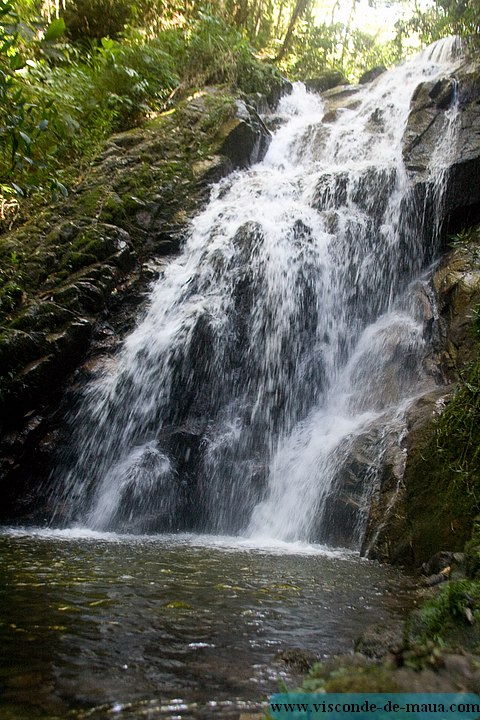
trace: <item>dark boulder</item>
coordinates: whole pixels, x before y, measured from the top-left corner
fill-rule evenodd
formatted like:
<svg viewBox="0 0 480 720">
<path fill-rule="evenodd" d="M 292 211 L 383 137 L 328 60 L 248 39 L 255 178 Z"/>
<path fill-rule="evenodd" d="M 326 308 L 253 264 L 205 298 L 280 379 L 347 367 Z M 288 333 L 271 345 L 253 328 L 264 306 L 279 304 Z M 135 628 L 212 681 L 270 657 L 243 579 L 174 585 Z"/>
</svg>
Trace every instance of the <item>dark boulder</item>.
<svg viewBox="0 0 480 720">
<path fill-rule="evenodd" d="M 367 84 L 372 82 L 386 71 L 386 66 L 380 65 L 369 70 L 362 74 L 359 80 L 359 84 Z"/>
<path fill-rule="evenodd" d="M 457 112 L 455 138 L 445 150 L 449 168 L 447 174 L 447 185 L 444 200 L 444 212 L 448 231 L 453 232 L 480 220 L 480 134 L 480 80 L 478 65 L 471 61 L 459 67 L 450 75 L 436 81 L 421 83 L 414 94 L 409 117 L 403 140 L 403 154 L 406 167 L 414 183 L 428 182 L 428 168 L 439 134 L 447 134 L 452 113 Z"/>
<path fill-rule="evenodd" d="M 341 72 L 334 70 L 327 70 L 315 77 L 305 80 L 305 85 L 309 91 L 319 93 L 335 88 L 340 85 L 348 85 L 348 82 Z"/>
<path fill-rule="evenodd" d="M 228 157 L 232 164 L 233 168 L 243 168 L 247 167 L 263 158 L 269 146 L 271 135 L 258 114 L 242 100 L 237 100 L 235 116 L 221 128 L 219 135 L 219 143 L 218 150 L 220 154 Z"/>
</svg>

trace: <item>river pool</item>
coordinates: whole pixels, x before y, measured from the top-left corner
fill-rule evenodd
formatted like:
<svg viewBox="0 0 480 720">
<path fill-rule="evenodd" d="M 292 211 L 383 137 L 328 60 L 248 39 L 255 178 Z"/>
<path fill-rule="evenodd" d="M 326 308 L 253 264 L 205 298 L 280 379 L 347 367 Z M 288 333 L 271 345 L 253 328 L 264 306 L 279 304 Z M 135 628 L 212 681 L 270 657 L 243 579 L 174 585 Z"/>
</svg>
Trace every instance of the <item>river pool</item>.
<svg viewBox="0 0 480 720">
<path fill-rule="evenodd" d="M 247 540 L 206 536 L 126 536 L 77 530 L 53 531 L 6 528 L 0 533 L 0 633 L 2 650 L 0 664 L 0 717 L 4 720 L 56 720 L 72 718 L 135 720 L 142 718 L 216 718 L 237 720 L 242 713 L 261 712 L 263 702 L 284 683 L 293 688 L 297 680 L 275 657 L 280 651 L 294 647 L 310 650 L 320 657 L 352 650 L 354 640 L 368 623 L 392 620 L 398 611 L 398 574 L 390 568 L 361 559 L 355 554 L 311 545 L 257 544 Z"/>
</svg>

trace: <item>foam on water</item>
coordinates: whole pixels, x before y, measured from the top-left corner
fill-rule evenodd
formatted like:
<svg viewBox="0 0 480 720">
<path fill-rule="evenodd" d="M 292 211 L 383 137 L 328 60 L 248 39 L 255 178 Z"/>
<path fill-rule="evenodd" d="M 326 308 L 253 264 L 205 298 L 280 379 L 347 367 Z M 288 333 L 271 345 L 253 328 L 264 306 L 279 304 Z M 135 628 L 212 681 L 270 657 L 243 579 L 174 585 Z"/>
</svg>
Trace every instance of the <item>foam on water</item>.
<svg viewBox="0 0 480 720">
<path fill-rule="evenodd" d="M 206 548 L 226 552 L 251 552 L 275 555 L 289 555 L 318 556 L 349 560 L 358 560 L 358 553 L 350 550 L 333 548 L 327 546 L 302 542 L 290 542 L 280 541 L 269 538 L 253 538 L 238 536 L 209 535 L 186 533 L 168 533 L 156 535 L 137 535 L 93 530 L 87 527 L 53 528 L 13 527 L 0 527 L 0 535 L 15 538 L 35 538 L 41 540 L 56 540 L 68 542 L 79 541 L 119 544 L 145 544 L 171 548 L 186 546 L 194 548 Z"/>
</svg>

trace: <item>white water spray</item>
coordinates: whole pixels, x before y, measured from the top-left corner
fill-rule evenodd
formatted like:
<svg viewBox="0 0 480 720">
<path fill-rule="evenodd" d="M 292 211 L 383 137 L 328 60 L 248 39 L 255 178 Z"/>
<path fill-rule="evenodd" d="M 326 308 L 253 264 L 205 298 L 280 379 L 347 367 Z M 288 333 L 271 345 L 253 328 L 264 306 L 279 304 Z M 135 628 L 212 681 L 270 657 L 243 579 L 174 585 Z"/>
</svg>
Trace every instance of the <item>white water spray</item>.
<svg viewBox="0 0 480 720">
<path fill-rule="evenodd" d="M 402 139 L 412 95 L 419 82 L 440 77 L 450 63 L 439 46 L 357 90 L 347 106 L 327 112 L 325 102 L 296 84 L 292 95 L 282 99 L 278 111 L 285 121 L 273 138 L 265 160 L 248 170 L 234 173 L 214 187 L 210 203 L 194 221 L 180 257 L 170 263 L 152 291 L 147 312 L 135 330 L 127 337 L 112 369 L 91 386 L 77 420 L 79 430 L 74 469 L 69 471 L 63 491 L 73 517 L 95 530 L 196 530 L 221 533 L 239 533 L 294 541 L 329 540 L 338 482 L 357 437 L 375 423 L 396 422 L 407 401 L 429 384 L 421 366 L 425 348 L 422 318 L 412 294 L 412 283 L 423 273 L 432 253 L 425 249 L 423 219 L 409 204 L 409 182 L 402 158 Z M 429 171 L 433 186 L 441 176 L 445 144 L 433 157 Z M 344 534 L 357 543 L 361 511 Z M 451 146 L 455 125 L 452 112 L 446 126 Z"/>
</svg>

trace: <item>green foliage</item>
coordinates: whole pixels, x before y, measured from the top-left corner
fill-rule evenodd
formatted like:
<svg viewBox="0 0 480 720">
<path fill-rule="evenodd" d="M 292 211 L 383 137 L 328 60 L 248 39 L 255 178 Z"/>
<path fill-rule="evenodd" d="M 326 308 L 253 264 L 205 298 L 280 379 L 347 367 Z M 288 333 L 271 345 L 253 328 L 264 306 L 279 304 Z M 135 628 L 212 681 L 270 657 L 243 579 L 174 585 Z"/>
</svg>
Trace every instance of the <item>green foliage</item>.
<svg viewBox="0 0 480 720">
<path fill-rule="evenodd" d="M 338 49 L 343 37 L 344 26 L 337 23 L 330 25 L 323 24 L 318 26 L 307 24 L 302 26 L 293 41 L 291 54 L 285 59 L 285 70 L 294 77 L 303 80 L 320 74 L 327 68 L 338 66 Z"/>
<path fill-rule="evenodd" d="M 348 42 L 348 52 L 345 54 L 343 71 L 347 76 L 357 81 L 361 74 L 375 67 L 380 66 L 390 67 L 402 59 L 402 54 L 399 50 L 398 46 L 392 41 L 379 43 L 374 36 L 357 29 L 351 32 Z"/>
<path fill-rule="evenodd" d="M 138 117 L 162 107 L 164 102 L 179 82 L 173 57 L 165 52 L 159 40 L 154 40 L 144 44 L 128 45 L 118 43 L 108 38 L 103 38 L 100 46 L 91 59 L 96 103 L 106 99 L 106 106 L 113 111 L 119 128 L 131 126 Z"/>
<path fill-rule="evenodd" d="M 437 447 L 439 455 L 443 458 L 452 474 L 453 482 L 462 486 L 464 492 L 469 496 L 474 507 L 480 508 L 480 361 L 476 361 L 463 375 L 459 389 L 445 411 L 441 419 L 437 433 Z"/>
<path fill-rule="evenodd" d="M 68 36 L 73 41 L 99 40 L 104 37 L 117 38 L 123 31 L 127 22 L 132 16 L 133 11 L 132 4 L 126 0 L 70 0 L 66 5 L 63 13 L 63 17 L 68 29 Z"/>
<path fill-rule="evenodd" d="M 54 101 L 38 102 L 32 96 L 28 73 L 29 67 L 34 64 L 33 57 L 37 57 L 45 64 L 55 55 L 56 42 L 64 32 L 64 21 L 58 18 L 47 25 L 33 22 L 29 24 L 20 20 L 12 0 L 0 0 L 0 211 L 0 226 L 4 228 L 10 226 L 18 211 L 18 204 L 12 195 L 26 196 L 32 189 L 43 189 L 43 177 L 54 192 L 65 187 L 54 177 L 48 177 L 46 170 L 48 162 L 44 137 L 49 131 L 50 120 Z"/>
<path fill-rule="evenodd" d="M 257 60 L 252 47 L 239 31 L 217 16 L 200 12 L 197 17 L 175 33 L 171 32 L 165 34 L 165 39 L 170 51 L 176 60 L 178 72 L 184 84 L 191 86 L 199 86 L 215 84 L 231 84 L 248 93 L 268 91 L 270 84 L 278 80 L 279 74 L 272 66 Z"/>
<path fill-rule="evenodd" d="M 150 115 L 168 108 L 172 94 L 178 89 L 180 95 L 193 87 L 219 83 L 235 85 L 246 92 L 267 92 L 280 79 L 273 67 L 257 60 L 250 45 L 240 32 L 214 15 L 199 11 L 179 26 L 166 29 L 150 40 L 141 31 L 130 29 L 122 42 L 103 36 L 98 43 L 84 44 L 96 35 L 92 29 L 106 11 L 100 0 L 79 0 L 66 6 L 65 18 L 68 23 L 70 11 L 82 11 L 89 17 L 91 34 L 81 32 L 82 47 L 57 42 L 65 27 L 63 18 L 56 18 L 48 25 L 30 22 L 31 32 L 19 31 L 20 21 L 14 10 L 13 0 L 0 0 L 0 8 L 6 23 L 0 26 L 0 108 L 0 222 L 3 229 L 9 228 L 18 213 L 18 195 L 28 197 L 35 191 L 55 199 L 65 196 L 73 176 L 96 155 L 104 139 L 113 132 L 130 128 Z"/>
<path fill-rule="evenodd" d="M 397 42 L 402 43 L 402 38 L 409 36 L 413 33 L 417 34 L 423 44 L 428 44 L 436 40 L 449 35 L 456 35 L 472 39 L 474 43 L 479 44 L 480 30 L 480 16 L 478 8 L 478 0 L 438 0 L 424 11 L 416 5 L 413 15 L 407 20 L 402 20 L 397 23 Z"/>
<path fill-rule="evenodd" d="M 409 617 L 407 626 L 408 632 L 408 639 L 410 643 L 425 643 L 431 641 L 441 644 L 455 642 L 457 638 L 464 643 L 464 635 L 470 636 L 471 643 L 478 643 L 478 633 L 473 632 L 471 625 L 474 621 L 480 619 L 480 581 L 459 580 L 446 583 L 433 598 L 424 603 L 418 610 L 413 611 Z"/>
<path fill-rule="evenodd" d="M 468 229 L 463 229 L 459 231 L 459 232 L 449 236 L 448 240 L 451 247 L 455 247 L 463 245 L 465 243 L 470 241 L 471 237 L 470 230 Z"/>
<path fill-rule="evenodd" d="M 65 21 L 61 18 L 56 18 L 50 23 L 45 32 L 44 37 L 45 42 L 53 42 L 61 38 L 64 33 L 66 28 Z"/>
<path fill-rule="evenodd" d="M 79 158 L 85 163 L 93 158 L 105 138 L 112 132 L 130 127 L 147 114 L 162 107 L 164 102 L 178 82 L 174 72 L 172 59 L 162 49 L 157 41 L 142 45 L 125 45 L 111 39 L 103 39 L 99 47 L 95 48 L 86 62 L 81 60 L 78 54 L 71 50 L 69 62 L 53 67 L 41 62 L 29 70 L 29 85 L 30 103 L 48 110 L 45 118 L 49 131 L 42 139 L 41 146 L 43 153 L 50 158 L 44 173 L 43 181 L 57 198 L 65 195 L 71 164 Z"/>
<path fill-rule="evenodd" d="M 335 6 L 329 21 L 319 22 L 313 13 L 313 2 L 293 0 L 139 0 L 65 0 L 61 18 L 54 15 L 59 6 L 51 0 L 45 0 L 41 7 L 46 16 L 38 17 L 40 4 L 30 0 L 0 0 L 0 230 L 8 229 L 20 216 L 25 197 L 62 198 L 75 178 L 94 157 L 109 133 L 127 129 L 153 114 L 164 111 L 192 89 L 209 84 L 231 84 L 247 93 L 260 92 L 267 93 L 279 83 L 279 73 L 263 58 L 276 56 L 280 48 L 288 47 L 282 61 L 282 70 L 301 80 L 335 68 L 352 81 L 373 65 L 390 65 L 400 57 L 404 33 L 417 31 L 425 41 L 449 28 L 463 33 L 479 30 L 472 0 L 457 5 L 451 0 L 439 0 L 435 18 L 417 10 L 408 25 L 400 26 L 396 42 L 380 45 L 375 38 L 353 27 L 354 3 L 348 23 L 335 22 Z"/>
<path fill-rule="evenodd" d="M 352 82 L 356 82 L 362 73 L 378 65 L 390 66 L 402 59 L 398 47 L 394 42 L 379 43 L 375 37 L 356 28 L 352 30 L 342 23 L 314 24 L 306 22 L 300 23 L 292 43 L 291 51 L 282 64 L 284 71 L 293 78 L 303 80 L 320 75 L 328 69 L 336 69 Z"/>
</svg>

